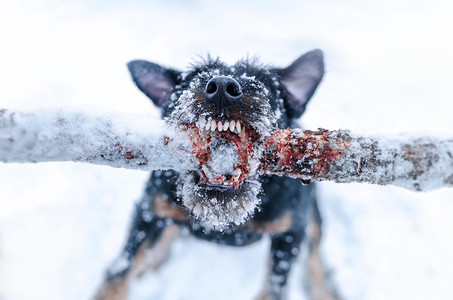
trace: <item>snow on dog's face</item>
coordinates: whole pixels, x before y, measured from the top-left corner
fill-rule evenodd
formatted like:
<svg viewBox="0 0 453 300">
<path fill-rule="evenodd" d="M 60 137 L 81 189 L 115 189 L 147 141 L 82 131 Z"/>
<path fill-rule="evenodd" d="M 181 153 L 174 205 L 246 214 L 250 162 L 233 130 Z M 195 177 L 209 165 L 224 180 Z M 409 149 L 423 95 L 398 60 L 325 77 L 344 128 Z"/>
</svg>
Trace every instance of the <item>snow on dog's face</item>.
<svg viewBox="0 0 453 300">
<path fill-rule="evenodd" d="M 137 85 L 155 104 L 163 109 L 163 118 L 189 131 L 193 146 L 193 151 L 199 165 L 199 170 L 180 175 L 178 181 L 178 194 L 182 202 L 195 217 L 220 228 L 232 224 L 242 224 L 251 216 L 260 204 L 259 194 L 261 187 L 257 172 L 261 153 L 261 141 L 275 129 L 289 127 L 292 119 L 299 117 L 304 111 L 306 105 L 319 83 L 323 75 L 323 59 L 321 50 L 314 50 L 302 56 L 284 70 L 261 65 L 254 61 L 242 60 L 231 66 L 218 60 L 208 59 L 202 63 L 193 66 L 191 70 L 183 73 L 144 61 L 133 61 L 128 64 L 133 79 Z"/>
</svg>

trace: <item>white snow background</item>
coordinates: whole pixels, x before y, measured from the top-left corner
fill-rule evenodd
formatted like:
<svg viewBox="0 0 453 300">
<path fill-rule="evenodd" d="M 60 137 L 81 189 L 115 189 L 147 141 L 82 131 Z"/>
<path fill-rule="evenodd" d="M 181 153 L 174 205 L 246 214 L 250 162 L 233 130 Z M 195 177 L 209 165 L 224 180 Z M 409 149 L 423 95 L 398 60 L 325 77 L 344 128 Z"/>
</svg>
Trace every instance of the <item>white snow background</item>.
<svg viewBox="0 0 453 300">
<path fill-rule="evenodd" d="M 0 3 L 0 107 L 23 109 L 50 107 L 70 108 L 76 106 L 144 113 L 157 118 L 157 111 L 132 83 L 125 65 L 131 59 L 142 58 L 184 70 L 199 55 L 210 53 L 231 63 L 247 55 L 258 55 L 262 61 L 284 67 L 309 49 L 320 48 L 325 52 L 326 76 L 302 120 L 306 128 L 349 129 L 366 135 L 408 132 L 414 135 L 433 135 L 453 137 L 452 105 L 453 93 L 453 3 L 449 1 L 384 0 L 378 1 L 247 1 L 121 1 L 5 0 Z M 140 198 L 148 173 L 74 163 L 44 163 L 40 164 L 0 164 L 0 300 L 55 299 L 89 299 L 99 284 L 104 269 L 118 253 L 125 239 L 134 203 Z M 453 188 L 424 193 L 416 193 L 397 188 L 366 185 L 321 183 L 318 189 L 325 222 L 325 236 L 322 250 L 344 299 L 451 299 L 453 292 Z M 222 247 L 186 237 L 174 244 L 171 259 L 159 273 L 151 273 L 133 284 L 131 299 L 252 299 L 259 290 L 264 277 L 268 240 L 242 249 Z M 290 284 L 290 299 L 303 299 L 300 260 L 294 268 Z"/>
</svg>

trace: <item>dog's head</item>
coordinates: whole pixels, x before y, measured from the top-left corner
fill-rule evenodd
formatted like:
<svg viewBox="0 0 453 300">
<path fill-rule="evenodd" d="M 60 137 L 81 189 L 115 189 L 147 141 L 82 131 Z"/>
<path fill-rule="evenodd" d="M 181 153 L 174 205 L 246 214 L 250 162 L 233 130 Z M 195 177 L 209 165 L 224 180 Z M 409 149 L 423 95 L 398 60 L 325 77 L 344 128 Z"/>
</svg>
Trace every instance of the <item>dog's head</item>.
<svg viewBox="0 0 453 300">
<path fill-rule="evenodd" d="M 186 72 L 165 68 L 150 62 L 139 60 L 130 62 L 128 66 L 135 84 L 161 109 L 163 117 L 172 123 L 189 130 L 194 147 L 194 152 L 199 164 L 199 170 L 180 175 L 178 182 L 178 193 L 183 203 L 195 217 L 219 227 L 245 222 L 254 212 L 260 202 L 258 195 L 261 189 L 257 172 L 259 165 L 258 159 L 262 150 L 259 142 L 277 128 L 286 128 L 305 111 L 306 106 L 321 80 L 324 72 L 323 57 L 321 50 L 314 50 L 300 57 L 286 68 L 275 68 L 259 64 L 255 61 L 242 60 L 231 66 L 218 60 L 209 58 Z"/>
</svg>

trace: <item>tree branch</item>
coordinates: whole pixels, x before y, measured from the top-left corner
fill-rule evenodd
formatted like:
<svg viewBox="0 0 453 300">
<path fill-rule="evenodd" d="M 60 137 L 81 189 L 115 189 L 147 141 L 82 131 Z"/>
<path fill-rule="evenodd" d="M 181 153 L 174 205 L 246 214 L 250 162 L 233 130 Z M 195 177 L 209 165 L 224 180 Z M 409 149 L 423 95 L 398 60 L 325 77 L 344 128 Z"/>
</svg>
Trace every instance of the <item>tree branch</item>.
<svg viewBox="0 0 453 300">
<path fill-rule="evenodd" d="M 160 121 L 153 120 L 145 116 L 127 116 L 111 113 L 102 115 L 98 113 L 51 111 L 17 112 L 6 110 L 0 110 L 0 161 L 24 163 L 29 162 L 64 161 L 83 162 L 125 168 L 145 170 L 170 169 L 180 172 L 197 169 L 199 165 L 190 136 L 190 132 L 186 129 L 176 130 Z M 453 186 L 453 140 L 442 140 L 429 137 L 392 139 L 372 137 L 357 137 L 345 130 L 333 131 L 322 130 L 314 131 L 306 131 L 286 129 L 276 131 L 263 141 L 264 150 L 261 159 L 260 173 L 295 177 L 306 183 L 312 180 L 320 181 L 325 180 L 344 183 L 349 182 L 363 182 L 382 185 L 395 185 L 418 191 L 424 191 L 444 187 Z"/>
</svg>

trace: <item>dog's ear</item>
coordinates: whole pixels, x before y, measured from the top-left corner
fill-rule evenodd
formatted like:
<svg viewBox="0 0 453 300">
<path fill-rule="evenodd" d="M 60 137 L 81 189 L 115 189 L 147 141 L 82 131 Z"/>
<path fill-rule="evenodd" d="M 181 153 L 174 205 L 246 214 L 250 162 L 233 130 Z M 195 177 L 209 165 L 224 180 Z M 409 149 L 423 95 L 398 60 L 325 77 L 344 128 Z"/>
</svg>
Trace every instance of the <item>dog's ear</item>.
<svg viewBox="0 0 453 300">
<path fill-rule="evenodd" d="M 173 89 L 177 82 L 178 77 L 180 73 L 174 70 L 165 68 L 150 62 L 142 60 L 133 60 L 127 64 L 129 70 L 133 80 L 141 91 L 152 100 L 155 105 L 159 107 L 162 107 L 168 99 Z"/>
<path fill-rule="evenodd" d="M 314 93 L 324 74 L 324 69 L 323 54 L 321 50 L 317 49 L 303 55 L 286 68 L 277 70 L 282 85 L 285 93 L 286 107 L 290 118 L 299 118 L 305 110 L 306 105 Z"/>
</svg>

